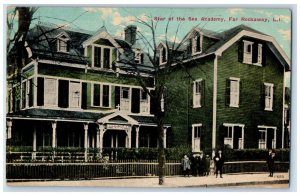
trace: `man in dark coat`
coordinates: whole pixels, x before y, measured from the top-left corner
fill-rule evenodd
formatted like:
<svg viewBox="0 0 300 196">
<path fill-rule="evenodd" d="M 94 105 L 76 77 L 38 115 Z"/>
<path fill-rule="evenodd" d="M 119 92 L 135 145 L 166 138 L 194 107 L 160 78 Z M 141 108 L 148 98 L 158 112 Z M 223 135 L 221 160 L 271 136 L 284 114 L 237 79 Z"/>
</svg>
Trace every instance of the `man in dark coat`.
<svg viewBox="0 0 300 196">
<path fill-rule="evenodd" d="M 269 177 L 273 177 L 274 169 L 275 153 L 271 150 L 270 149 L 267 157 L 267 162 L 269 173 Z"/>
<path fill-rule="evenodd" d="M 219 171 L 220 173 L 220 178 L 224 178 L 222 176 L 222 172 L 225 158 L 224 155 L 223 155 L 221 150 L 219 150 L 217 154 L 216 154 L 214 158 L 216 169 L 216 179 L 218 176 Z"/>
<path fill-rule="evenodd" d="M 200 152 L 199 158 L 198 162 L 199 160 L 199 176 L 204 176 L 205 166 L 205 158 L 203 154 L 203 152 Z"/>
</svg>

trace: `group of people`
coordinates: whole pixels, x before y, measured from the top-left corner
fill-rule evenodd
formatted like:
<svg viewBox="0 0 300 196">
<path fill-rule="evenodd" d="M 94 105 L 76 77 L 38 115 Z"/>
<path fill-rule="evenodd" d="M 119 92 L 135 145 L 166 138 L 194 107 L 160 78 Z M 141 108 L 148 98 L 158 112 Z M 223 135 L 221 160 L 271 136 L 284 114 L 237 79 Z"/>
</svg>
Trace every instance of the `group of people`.
<svg viewBox="0 0 300 196">
<path fill-rule="evenodd" d="M 195 153 L 191 158 L 191 161 L 186 154 L 184 157 L 181 163 L 183 171 L 183 175 L 189 177 L 191 170 L 193 176 L 208 176 L 210 173 L 210 163 L 211 159 L 209 156 L 209 155 L 204 156 L 204 155 L 201 151 L 200 154 L 196 155 Z M 222 169 L 224 164 L 224 160 L 225 160 L 221 150 L 220 149 L 216 155 L 215 155 L 213 159 L 216 167 L 216 172 L 215 170 L 216 177 L 218 177 L 218 173 L 222 179 Z"/>
<path fill-rule="evenodd" d="M 188 176 L 189 178 L 190 172 L 192 169 L 192 175 L 195 176 L 199 175 L 200 176 L 208 176 L 210 173 L 210 163 L 211 159 L 210 159 L 209 155 L 204 156 L 202 152 L 199 153 L 201 154 L 192 156 L 190 160 L 186 154 L 182 160 L 181 164 L 184 176 Z M 214 163 L 215 167 L 215 174 L 217 179 L 219 173 L 220 178 L 224 178 L 222 177 L 223 171 L 223 167 L 225 160 L 225 158 L 220 149 L 213 158 Z M 275 152 L 271 150 L 269 150 L 266 160 L 268 167 L 269 173 L 269 177 L 273 177 L 274 171 Z"/>
</svg>

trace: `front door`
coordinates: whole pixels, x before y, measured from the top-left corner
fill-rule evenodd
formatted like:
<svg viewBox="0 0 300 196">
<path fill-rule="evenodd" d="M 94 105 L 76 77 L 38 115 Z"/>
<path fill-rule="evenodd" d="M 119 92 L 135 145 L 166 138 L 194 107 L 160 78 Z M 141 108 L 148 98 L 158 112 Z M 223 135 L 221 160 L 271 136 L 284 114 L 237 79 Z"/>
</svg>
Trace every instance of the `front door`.
<svg viewBox="0 0 300 196">
<path fill-rule="evenodd" d="M 124 130 L 107 130 L 104 135 L 103 140 L 103 145 L 104 147 L 119 148 L 126 147 L 127 143 L 127 135 Z"/>
</svg>

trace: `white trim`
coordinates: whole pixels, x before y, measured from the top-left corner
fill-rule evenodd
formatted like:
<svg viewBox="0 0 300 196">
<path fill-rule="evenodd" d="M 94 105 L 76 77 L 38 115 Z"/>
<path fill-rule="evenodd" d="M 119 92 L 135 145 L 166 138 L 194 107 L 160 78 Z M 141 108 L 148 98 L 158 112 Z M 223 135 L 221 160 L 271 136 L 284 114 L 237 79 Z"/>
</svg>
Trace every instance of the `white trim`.
<svg viewBox="0 0 300 196">
<path fill-rule="evenodd" d="M 203 33 L 196 31 L 195 30 L 191 35 L 193 35 L 190 39 L 192 39 L 191 41 L 192 47 L 191 45 L 192 49 L 192 55 L 196 55 L 202 53 L 202 48 L 203 50 L 202 46 L 203 40 Z M 198 42 L 197 44 L 197 39 L 196 39 L 199 35 L 200 37 L 199 43 L 200 45 L 200 51 L 196 51 L 197 46 Z M 197 34 L 196 36 L 194 32 L 197 32 L 198 36 Z M 196 43 L 196 47 L 195 45 Z"/>
<path fill-rule="evenodd" d="M 61 119 L 47 118 L 48 119 L 43 118 L 39 118 L 23 117 L 9 117 L 9 119 L 13 119 L 28 120 L 32 120 L 47 121 L 54 121 L 69 122 L 81 122 L 90 123 L 94 123 L 94 121 L 86 120 L 71 120 L 63 119 L 59 118 Z"/>
<path fill-rule="evenodd" d="M 231 139 L 231 148 L 233 148 L 234 134 L 235 130 L 234 127 L 240 127 L 242 128 L 241 132 L 242 130 L 241 134 L 241 138 L 238 138 L 239 140 L 241 139 L 241 145 L 239 142 L 237 150 L 238 149 L 244 149 L 244 143 L 245 139 L 244 136 L 244 132 L 245 124 L 240 124 L 236 123 L 238 124 L 232 123 L 223 123 L 223 126 L 228 128 L 231 127 L 232 129 L 231 128 L 232 132 L 232 135 L 230 139 Z M 225 143 L 225 139 L 224 137 L 224 141 Z"/>
<path fill-rule="evenodd" d="M 275 47 L 284 60 L 288 66 L 290 70 L 290 60 L 289 58 L 284 51 L 273 37 L 257 33 L 256 33 L 249 31 L 243 30 L 240 32 L 232 38 L 227 42 L 220 47 L 220 48 L 215 51 L 215 54 L 221 56 L 223 52 L 240 39 L 241 37 L 246 36 L 252 37 L 258 39 L 264 40 L 272 43 Z M 280 58 L 279 60 L 281 61 Z"/>
<path fill-rule="evenodd" d="M 56 61 L 43 59 L 38 59 L 39 64 L 40 63 L 49 64 L 61 66 L 61 65 L 64 66 L 72 67 L 76 68 L 80 68 L 84 69 L 86 68 L 86 64 L 82 64 L 70 63 L 60 61 Z"/>
<path fill-rule="evenodd" d="M 86 40 L 82 43 L 83 47 L 87 47 L 87 46 L 92 44 L 96 41 L 102 38 L 103 39 L 107 39 L 112 43 L 115 48 L 117 48 L 122 54 L 124 51 L 122 47 L 121 49 L 121 47 L 115 40 L 108 32 L 101 32 L 100 34 L 96 34 Z"/>
<path fill-rule="evenodd" d="M 266 83 L 265 81 L 264 86 L 264 96 L 265 104 L 264 102 L 265 107 L 264 110 L 267 111 L 273 111 L 274 103 L 274 84 L 272 83 Z M 270 106 L 268 107 L 266 107 L 266 95 L 265 93 L 267 85 L 269 88 L 270 86 L 270 99 L 269 97 L 270 101 Z"/>
<path fill-rule="evenodd" d="M 284 67 L 283 82 L 283 91 L 282 100 L 283 98 L 282 103 L 282 108 L 283 106 L 282 111 L 282 148 L 284 148 L 284 132 L 285 128 L 284 130 L 285 118 L 285 106 L 287 106 L 285 103 L 285 69 Z"/>
<path fill-rule="evenodd" d="M 109 49 L 109 69 L 111 70 L 112 68 L 112 57 L 113 47 L 110 46 L 95 44 L 90 45 L 92 46 L 92 60 L 91 67 L 94 68 L 100 69 L 103 70 L 107 70 L 108 68 L 104 68 L 104 49 Z M 95 67 L 94 63 L 95 63 L 94 61 L 95 57 L 94 59 L 95 54 L 94 51 L 96 47 L 99 48 L 100 48 L 101 52 L 100 63 L 100 67 Z"/>
<path fill-rule="evenodd" d="M 277 137 L 277 127 L 271 126 L 258 125 L 259 132 L 265 132 L 264 145 L 265 145 L 263 149 L 266 149 L 267 148 L 268 140 L 267 142 L 268 136 L 267 138 L 268 130 L 268 129 L 272 129 L 274 130 L 274 134 L 273 136 L 274 144 L 272 140 L 271 145 L 272 145 L 271 147 L 272 149 L 276 149 L 277 140 L 276 135 Z M 262 139 L 259 139 L 258 144 L 258 148 L 261 149 L 260 146 L 260 140 Z"/>
<path fill-rule="evenodd" d="M 196 149 L 195 146 L 195 128 L 197 128 L 201 127 L 201 129 L 202 129 L 203 125 L 202 127 L 202 123 L 198 123 L 196 124 L 192 124 L 192 152 L 198 152 L 200 150 L 200 151 L 202 150 L 201 147 L 201 132 L 199 136 L 200 137 L 196 137 L 199 138 L 199 143 L 200 141 L 199 148 L 199 149 Z M 200 131 L 204 131 L 202 130 L 200 130 Z"/>
<path fill-rule="evenodd" d="M 271 129 L 277 129 L 277 127 L 275 126 L 269 126 L 263 125 L 259 125 L 256 127 L 260 128 L 264 129 L 262 128 Z"/>
<path fill-rule="evenodd" d="M 193 82 L 193 108 L 198 108 L 202 107 L 201 102 L 202 99 L 204 98 L 202 94 L 201 93 L 202 88 L 206 88 L 202 86 L 202 83 L 203 79 L 198 79 L 194 81 Z M 197 83 L 201 83 L 199 84 L 200 86 L 200 92 L 198 93 L 196 93 Z M 199 101 L 199 103 L 195 102 L 198 101 Z"/>
<path fill-rule="evenodd" d="M 132 126 L 133 125 L 137 125 L 139 124 L 138 121 L 135 120 L 127 115 L 120 111 L 118 111 L 116 112 L 104 117 L 97 120 L 97 123 L 104 124 L 109 123 L 109 120 L 117 116 L 119 116 L 123 118 L 129 122 L 126 124 L 129 124 Z"/>
<path fill-rule="evenodd" d="M 240 101 L 240 80 L 239 78 L 231 77 L 229 78 L 230 82 L 230 100 L 229 107 L 239 107 Z M 237 82 L 237 92 L 235 92 L 232 90 L 232 86 L 231 85 L 233 81 Z M 236 95 L 236 99 L 237 103 L 238 104 L 232 103 L 232 100 L 234 100 L 234 96 L 235 95 Z"/>
<path fill-rule="evenodd" d="M 218 57 L 219 56 L 215 55 L 214 63 L 214 67 L 213 84 L 213 110 L 212 129 L 212 155 L 213 157 L 215 153 L 216 143 L 216 133 L 217 127 L 216 129 L 217 115 L 217 85 L 218 77 L 217 79 L 218 61 Z"/>
</svg>

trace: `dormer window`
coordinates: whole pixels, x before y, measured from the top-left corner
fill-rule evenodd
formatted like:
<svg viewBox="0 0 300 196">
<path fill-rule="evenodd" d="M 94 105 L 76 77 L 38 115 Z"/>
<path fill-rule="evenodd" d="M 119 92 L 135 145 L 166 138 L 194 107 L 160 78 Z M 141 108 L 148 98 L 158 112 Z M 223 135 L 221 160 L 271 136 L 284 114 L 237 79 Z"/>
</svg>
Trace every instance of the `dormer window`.
<svg viewBox="0 0 300 196">
<path fill-rule="evenodd" d="M 107 69 L 111 69 L 112 67 L 112 48 L 110 47 L 105 46 L 101 45 L 93 45 L 93 62 L 92 66 L 94 67 Z"/>
<path fill-rule="evenodd" d="M 160 65 L 162 65 L 166 63 L 167 61 L 167 51 L 165 47 L 163 45 L 160 49 L 160 59 L 159 57 L 160 61 Z"/>
<path fill-rule="evenodd" d="M 142 64 L 143 62 L 143 54 L 140 49 L 136 49 L 138 50 L 135 50 L 135 55 L 134 62 L 138 64 Z"/>
<path fill-rule="evenodd" d="M 243 40 L 244 44 L 243 60 L 243 63 L 252 64 L 252 48 L 253 42 L 247 41 L 248 40 Z"/>
<path fill-rule="evenodd" d="M 70 40 L 69 36 L 65 33 L 60 34 L 57 38 L 57 51 L 59 52 L 63 52 L 68 53 L 70 49 Z"/>
<path fill-rule="evenodd" d="M 192 52 L 193 56 L 195 54 L 201 53 L 202 51 L 202 39 L 203 39 L 202 35 L 198 32 L 196 31 L 191 39 L 192 48 Z"/>
</svg>

